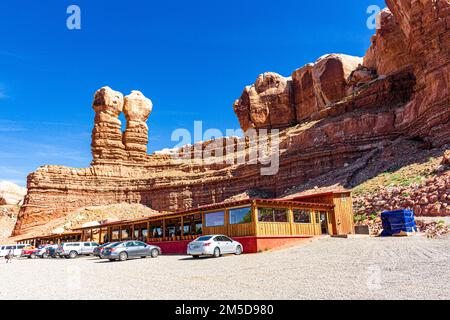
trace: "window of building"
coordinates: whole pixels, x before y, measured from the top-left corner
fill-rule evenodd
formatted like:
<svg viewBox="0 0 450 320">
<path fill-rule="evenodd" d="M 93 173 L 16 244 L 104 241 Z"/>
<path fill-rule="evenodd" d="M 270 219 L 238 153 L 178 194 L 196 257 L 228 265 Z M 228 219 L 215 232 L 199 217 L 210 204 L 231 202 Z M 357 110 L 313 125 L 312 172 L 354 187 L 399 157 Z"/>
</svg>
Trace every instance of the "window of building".
<svg viewBox="0 0 450 320">
<path fill-rule="evenodd" d="M 130 236 L 130 229 L 128 228 L 123 229 L 121 231 L 122 239 L 124 240 L 129 238 Z"/>
<path fill-rule="evenodd" d="M 311 223 L 311 210 L 307 209 L 294 209 L 293 212 L 293 217 L 294 223 Z"/>
<path fill-rule="evenodd" d="M 201 222 L 198 223 L 197 222 L 195 226 L 196 230 L 196 234 L 202 234 L 202 228 L 203 226 Z"/>
<path fill-rule="evenodd" d="M 229 209 L 229 223 L 232 224 L 250 223 L 252 221 L 251 208 L 252 207 L 247 207 L 243 208 Z"/>
<path fill-rule="evenodd" d="M 258 208 L 258 220 L 261 222 L 288 222 L 288 209 L 286 208 Z"/>
<path fill-rule="evenodd" d="M 258 221 L 263 222 L 273 222 L 273 208 L 258 208 Z"/>
<path fill-rule="evenodd" d="M 112 240 L 119 240 L 119 230 L 112 230 Z"/>
<path fill-rule="evenodd" d="M 205 214 L 205 223 L 206 227 L 224 226 L 224 218 L 225 214 L 224 211 L 220 211 L 218 212 L 213 212 Z"/>
<path fill-rule="evenodd" d="M 288 209 L 282 208 L 278 208 L 274 209 L 274 222 L 288 222 Z"/>
</svg>

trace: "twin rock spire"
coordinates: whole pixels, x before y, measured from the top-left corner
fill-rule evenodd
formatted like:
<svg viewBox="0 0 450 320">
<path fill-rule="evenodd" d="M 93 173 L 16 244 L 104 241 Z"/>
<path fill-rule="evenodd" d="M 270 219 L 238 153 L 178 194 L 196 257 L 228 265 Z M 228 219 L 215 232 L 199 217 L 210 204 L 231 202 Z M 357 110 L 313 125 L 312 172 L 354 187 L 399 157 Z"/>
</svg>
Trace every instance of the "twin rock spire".
<svg viewBox="0 0 450 320">
<path fill-rule="evenodd" d="M 148 127 L 146 122 L 152 110 L 153 105 L 150 99 L 146 98 L 140 91 L 133 91 L 128 95 L 124 97 L 122 93 L 113 90 L 107 86 L 98 90 L 95 94 L 93 104 L 93 108 L 96 114 L 95 119 L 94 128 L 92 132 L 92 140 L 91 147 L 94 163 L 106 163 L 118 161 L 142 161 L 147 159 Z M 126 130 L 122 133 L 122 124 L 118 116 L 123 112 L 126 119 Z"/>
</svg>

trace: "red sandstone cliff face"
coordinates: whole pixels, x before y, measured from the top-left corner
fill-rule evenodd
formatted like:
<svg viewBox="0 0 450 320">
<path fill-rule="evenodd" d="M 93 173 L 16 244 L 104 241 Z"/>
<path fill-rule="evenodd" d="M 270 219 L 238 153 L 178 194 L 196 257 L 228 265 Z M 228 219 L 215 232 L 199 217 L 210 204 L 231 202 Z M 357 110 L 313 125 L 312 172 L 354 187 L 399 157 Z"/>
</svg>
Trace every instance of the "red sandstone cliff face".
<svg viewBox="0 0 450 320">
<path fill-rule="evenodd" d="M 388 9 L 382 13 L 381 28 L 372 39 L 372 44 L 364 59 L 342 55 L 329 55 L 295 71 L 290 79 L 271 72 L 259 76 L 255 84 L 247 88 L 233 106 L 243 130 L 254 128 L 280 128 L 280 168 L 275 176 L 261 176 L 260 165 L 215 164 L 175 161 L 168 155 L 146 155 L 147 120 L 152 108 L 151 102 L 138 92 L 125 97 L 109 88 L 102 88 L 95 95 L 93 106 L 96 113 L 92 141 L 93 164 L 90 168 L 78 169 L 53 166 L 43 166 L 28 177 L 28 192 L 13 234 L 20 234 L 80 207 L 125 202 L 146 204 L 157 210 L 172 211 L 226 200 L 250 190 L 264 191 L 272 196 L 284 195 L 294 186 L 304 186 L 317 177 L 326 176 L 330 185 L 334 183 L 349 186 L 376 173 L 382 167 L 374 164 L 391 161 L 399 156 L 388 156 L 397 152 L 412 152 L 424 147 L 441 147 L 450 142 L 449 73 L 450 5 L 448 0 L 426 1 L 387 0 Z M 236 150 L 246 142 L 241 139 L 224 139 Z M 127 129 L 123 134 L 118 116 L 123 111 L 127 119 Z M 198 147 L 205 148 L 213 142 L 205 142 Z"/>
</svg>

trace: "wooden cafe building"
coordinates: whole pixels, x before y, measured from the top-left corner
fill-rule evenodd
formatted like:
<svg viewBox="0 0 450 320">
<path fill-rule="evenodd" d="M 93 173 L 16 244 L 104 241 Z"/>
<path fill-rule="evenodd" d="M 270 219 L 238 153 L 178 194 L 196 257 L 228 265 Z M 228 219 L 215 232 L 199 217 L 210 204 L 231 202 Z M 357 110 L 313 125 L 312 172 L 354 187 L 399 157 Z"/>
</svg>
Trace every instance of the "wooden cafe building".
<svg viewBox="0 0 450 320">
<path fill-rule="evenodd" d="M 350 191 L 331 191 L 331 192 L 309 195 L 296 195 L 281 199 L 249 199 L 208 205 L 180 212 L 153 215 L 145 218 L 134 220 L 125 220 L 99 225 L 75 229 L 73 233 L 81 241 L 94 241 L 100 243 L 115 241 L 140 240 L 160 246 L 165 254 L 185 254 L 188 243 L 200 235 L 221 234 L 229 236 L 243 244 L 245 253 L 254 253 L 290 244 L 315 236 L 327 234 L 332 235 L 341 235 L 353 233 L 353 216 L 351 195 Z"/>
</svg>

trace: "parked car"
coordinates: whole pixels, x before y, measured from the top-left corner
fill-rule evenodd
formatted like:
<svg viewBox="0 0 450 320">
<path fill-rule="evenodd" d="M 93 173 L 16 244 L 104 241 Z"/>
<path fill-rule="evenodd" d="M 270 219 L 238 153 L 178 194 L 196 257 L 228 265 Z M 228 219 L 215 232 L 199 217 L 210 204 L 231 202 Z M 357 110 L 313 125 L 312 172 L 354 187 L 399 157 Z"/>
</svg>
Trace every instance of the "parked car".
<svg viewBox="0 0 450 320">
<path fill-rule="evenodd" d="M 36 257 L 43 258 L 47 258 L 51 257 L 53 258 L 57 257 L 56 251 L 59 245 L 50 243 L 51 244 L 45 244 L 38 246 L 38 248 L 32 253 L 34 253 Z"/>
<path fill-rule="evenodd" d="M 105 248 L 110 246 L 116 243 L 117 242 L 109 242 L 98 246 L 94 248 L 93 255 L 98 257 L 101 258 L 102 258 L 102 252 Z"/>
<path fill-rule="evenodd" d="M 14 256 L 20 256 L 22 253 L 23 248 L 24 248 L 28 245 L 24 244 L 9 244 L 5 245 L 1 245 L 0 248 L 0 257 L 4 257 L 5 256 L 12 250 Z"/>
<path fill-rule="evenodd" d="M 117 260 L 124 261 L 131 258 L 145 258 L 148 256 L 155 258 L 161 254 L 161 250 L 158 246 L 150 245 L 140 241 L 125 241 L 123 242 L 118 242 L 104 248 L 102 252 L 102 257 L 110 260 L 111 261 Z"/>
<path fill-rule="evenodd" d="M 25 247 L 22 251 L 21 257 L 25 257 L 30 259 L 34 259 L 37 258 L 37 254 L 39 251 L 39 249 L 33 246 L 29 246 L 31 247 Z"/>
<path fill-rule="evenodd" d="M 229 238 L 229 237 L 222 235 L 209 235 L 207 236 L 202 236 L 193 241 L 188 244 L 187 251 L 187 255 L 192 255 L 194 259 L 196 259 L 204 255 L 216 257 L 219 257 L 224 254 L 234 254 L 239 255 L 243 252 L 243 248 L 242 244 Z"/>
<path fill-rule="evenodd" d="M 80 255 L 92 255 L 94 251 L 95 248 L 99 246 L 97 243 L 93 242 L 70 242 L 66 243 L 63 243 L 58 247 L 57 252 L 61 257 L 69 258 L 73 259 Z"/>
</svg>

